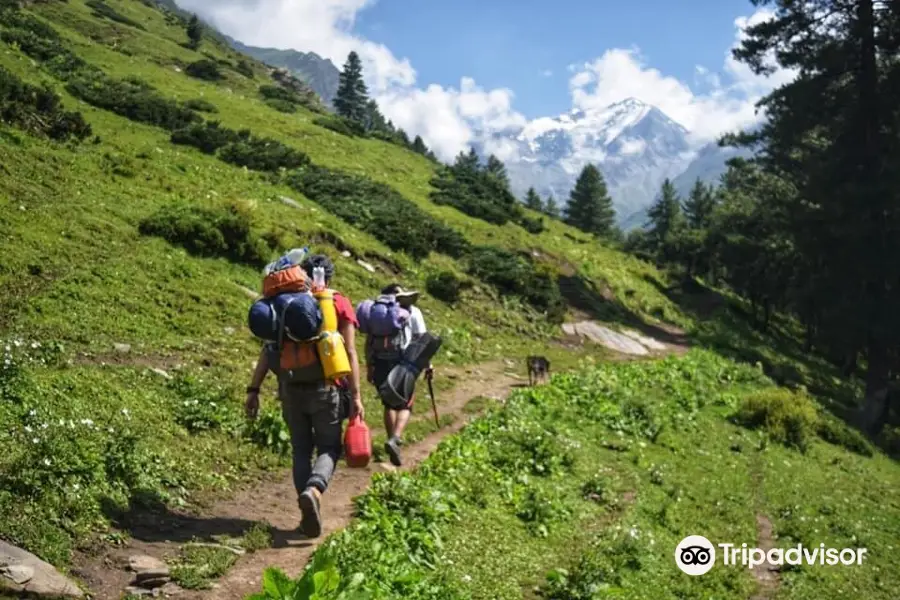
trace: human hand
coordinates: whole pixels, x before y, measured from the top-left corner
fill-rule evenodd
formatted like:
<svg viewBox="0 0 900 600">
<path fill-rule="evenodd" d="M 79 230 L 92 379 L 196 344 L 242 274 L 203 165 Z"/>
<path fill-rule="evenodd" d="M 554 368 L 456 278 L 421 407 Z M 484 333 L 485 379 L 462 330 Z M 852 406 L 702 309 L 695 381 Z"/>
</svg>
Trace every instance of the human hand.
<svg viewBox="0 0 900 600">
<path fill-rule="evenodd" d="M 246 415 L 249 420 L 254 420 L 258 415 L 260 403 L 259 400 L 259 391 L 248 391 L 245 403 L 245 407 Z"/>
<path fill-rule="evenodd" d="M 350 416 L 351 420 L 357 416 L 362 420 L 364 420 L 365 414 L 365 410 L 360 396 L 356 396 L 353 400 L 351 407 Z"/>
</svg>

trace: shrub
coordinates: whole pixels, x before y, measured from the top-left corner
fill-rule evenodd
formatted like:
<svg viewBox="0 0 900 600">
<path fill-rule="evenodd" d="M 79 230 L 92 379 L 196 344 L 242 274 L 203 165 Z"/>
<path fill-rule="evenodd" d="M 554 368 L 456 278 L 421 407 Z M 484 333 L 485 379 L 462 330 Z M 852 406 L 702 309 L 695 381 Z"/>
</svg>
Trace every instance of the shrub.
<svg viewBox="0 0 900 600">
<path fill-rule="evenodd" d="M 509 221 L 519 221 L 523 213 L 520 205 L 509 189 L 508 184 L 502 179 L 476 165 L 471 164 L 459 159 L 455 165 L 441 168 L 431 182 L 435 190 L 431 195 L 431 199 L 435 204 L 451 206 L 470 216 L 501 226 Z"/>
<path fill-rule="evenodd" d="M 345 136 L 352 137 L 365 137 L 366 133 L 364 127 L 360 124 L 352 120 L 337 116 L 326 116 L 324 117 L 318 117 L 313 120 L 313 123 L 320 126 Z"/>
<path fill-rule="evenodd" d="M 292 91 L 280 86 L 268 84 L 264 84 L 259 87 L 258 92 L 263 99 L 270 100 L 281 100 L 290 103 L 298 103 L 299 99 L 296 94 Z"/>
<path fill-rule="evenodd" d="M 0 9 L 0 22 L 8 28 L 0 32 L 0 39 L 9 44 L 15 44 L 23 53 L 36 60 L 44 62 L 49 71 L 56 76 L 65 78 L 87 67 L 87 63 L 68 49 L 63 46 L 61 38 L 54 28 L 34 16 L 11 8 Z"/>
<path fill-rule="evenodd" d="M 816 436 L 819 424 L 819 418 L 814 402 L 807 396 L 776 387 L 756 392 L 745 397 L 733 418 L 738 424 L 755 429 L 764 429 L 771 439 L 804 452 L 808 449 L 812 439 Z"/>
<path fill-rule="evenodd" d="M 305 153 L 289 147 L 274 139 L 249 136 L 230 143 L 221 149 L 219 153 L 219 158 L 224 161 L 239 166 L 244 166 L 252 170 L 277 172 L 280 168 L 290 169 L 302 166 L 309 163 L 309 159 Z"/>
<path fill-rule="evenodd" d="M 544 221 L 542 218 L 535 219 L 528 217 L 523 214 L 518 220 L 518 224 L 531 234 L 537 234 L 541 233 L 545 230 Z"/>
<path fill-rule="evenodd" d="M 238 73 L 249 79 L 255 79 L 255 74 L 250 64 L 247 60 L 242 58 L 236 63 L 235 69 Z"/>
<path fill-rule="evenodd" d="M 202 59 L 189 64 L 185 69 L 185 73 L 195 78 L 210 81 L 218 81 L 224 78 L 218 63 L 215 61 L 207 59 Z"/>
<path fill-rule="evenodd" d="M 294 113 L 298 110 L 296 104 L 282 99 L 275 98 L 265 99 L 265 104 L 277 111 L 289 114 Z"/>
<path fill-rule="evenodd" d="M 208 208 L 182 203 L 174 203 L 163 207 L 155 213 L 141 221 L 138 231 L 143 235 L 159 237 L 181 246 L 194 255 L 208 257 L 221 257 L 236 262 L 258 267 L 265 266 L 272 249 L 252 230 L 249 217 L 236 206 L 224 208 Z"/>
<path fill-rule="evenodd" d="M 64 141 L 70 138 L 81 142 L 92 134 L 91 127 L 79 112 L 64 111 L 60 97 L 47 88 L 40 88 L 27 84 L 5 69 L 0 66 L 0 122 L 7 123 L 34 134 L 43 135 L 55 140 Z"/>
<path fill-rule="evenodd" d="M 426 280 L 426 289 L 430 295 L 450 304 L 456 303 L 460 297 L 463 289 L 471 287 L 471 283 L 458 278 L 454 273 L 447 271 L 443 271 L 428 276 Z"/>
<path fill-rule="evenodd" d="M 851 451 L 864 456 L 871 456 L 874 454 L 872 446 L 867 439 L 862 433 L 833 417 L 820 419 L 818 430 L 819 437 L 829 443 L 843 447 Z"/>
<path fill-rule="evenodd" d="M 123 24 L 142 30 L 146 30 L 143 25 L 121 14 L 101 0 L 87 0 L 86 5 L 92 9 L 92 15 L 99 18 L 105 18 Z"/>
<path fill-rule="evenodd" d="M 547 270 L 537 268 L 529 259 L 500 248 L 491 246 L 481 246 L 473 249 L 469 257 L 469 266 L 473 275 L 487 283 L 496 286 L 501 293 L 519 296 L 537 308 L 546 311 L 550 320 L 555 323 L 562 321 L 565 309 L 563 300 L 553 275 Z"/>
<path fill-rule="evenodd" d="M 184 106 L 189 109 L 202 112 L 213 113 L 217 113 L 218 111 L 217 107 L 209 101 L 202 99 L 192 99 L 184 102 Z"/>
<path fill-rule="evenodd" d="M 196 147 L 206 154 L 213 154 L 221 148 L 240 139 L 239 134 L 225 127 L 220 127 L 219 121 L 208 121 L 204 123 L 195 123 L 186 128 L 177 130 L 172 133 L 170 139 L 172 143 Z"/>
<path fill-rule="evenodd" d="M 115 113 L 134 121 L 146 123 L 162 127 L 169 130 L 174 130 L 186 127 L 192 123 L 202 120 L 198 114 L 174 101 L 163 97 L 150 85 L 135 77 L 119 80 L 113 79 L 101 73 L 92 72 L 81 74 L 67 84 L 66 89 L 73 95 L 95 106 Z"/>
<path fill-rule="evenodd" d="M 462 256 L 468 248 L 468 243 L 460 233 L 433 218 L 389 186 L 375 182 L 365 177 L 317 166 L 310 165 L 288 176 L 288 184 L 338 217 L 372 235 L 394 250 L 405 252 L 417 258 L 426 257 L 432 250 L 456 257 Z"/>
</svg>

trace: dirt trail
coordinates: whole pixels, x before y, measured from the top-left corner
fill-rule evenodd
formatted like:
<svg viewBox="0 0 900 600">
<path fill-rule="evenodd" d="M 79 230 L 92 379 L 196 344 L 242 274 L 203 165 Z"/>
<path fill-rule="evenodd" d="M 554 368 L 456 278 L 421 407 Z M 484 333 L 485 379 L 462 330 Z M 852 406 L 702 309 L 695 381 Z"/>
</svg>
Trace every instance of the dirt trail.
<svg viewBox="0 0 900 600">
<path fill-rule="evenodd" d="M 322 504 L 323 535 L 315 540 L 306 539 L 297 529 L 300 516 L 290 472 L 274 474 L 228 499 L 219 502 L 198 516 L 175 514 L 134 516 L 128 524 L 133 537 L 126 546 L 83 561 L 76 573 L 90 585 L 93 597 L 99 600 L 119 600 L 133 575 L 124 568 L 130 555 L 144 554 L 162 559 L 177 553 L 180 545 L 193 537 L 204 538 L 223 533 L 238 535 L 255 522 L 267 521 L 274 527 L 273 548 L 242 556 L 226 575 L 215 583 L 214 589 L 203 591 L 181 591 L 176 598 L 191 599 L 242 600 L 249 594 L 260 591 L 262 573 L 267 566 L 279 567 L 292 577 L 300 573 L 316 548 L 330 534 L 348 525 L 352 518 L 353 498 L 365 492 L 373 473 L 396 469 L 390 463 L 372 463 L 366 469 L 351 469 L 339 464 Z M 440 394 L 439 412 L 457 416 L 452 424 L 434 432 L 421 441 L 403 448 L 404 470 L 412 469 L 431 453 L 443 438 L 461 429 L 467 422 L 463 408 L 473 398 L 481 396 L 502 400 L 522 379 L 507 373 L 511 368 L 501 361 L 468 368 L 458 373 L 458 384 L 452 389 Z M 430 400 L 423 386 L 418 395 L 415 419 L 431 418 Z M 374 434 L 380 430 L 380 415 L 366 415 Z"/>
</svg>

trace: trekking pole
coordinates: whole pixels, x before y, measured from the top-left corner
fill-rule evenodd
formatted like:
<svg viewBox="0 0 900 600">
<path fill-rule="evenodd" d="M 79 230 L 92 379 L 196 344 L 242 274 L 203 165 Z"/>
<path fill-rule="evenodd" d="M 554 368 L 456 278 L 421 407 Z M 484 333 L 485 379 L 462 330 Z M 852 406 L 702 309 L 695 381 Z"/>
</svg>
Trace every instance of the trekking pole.
<svg viewBox="0 0 900 600">
<path fill-rule="evenodd" d="M 433 388 L 432 382 L 433 378 L 433 372 L 430 368 L 426 373 L 426 380 L 428 387 L 429 394 L 431 398 L 432 404 L 436 427 L 439 429 L 440 427 L 439 419 L 436 404 Z"/>
</svg>

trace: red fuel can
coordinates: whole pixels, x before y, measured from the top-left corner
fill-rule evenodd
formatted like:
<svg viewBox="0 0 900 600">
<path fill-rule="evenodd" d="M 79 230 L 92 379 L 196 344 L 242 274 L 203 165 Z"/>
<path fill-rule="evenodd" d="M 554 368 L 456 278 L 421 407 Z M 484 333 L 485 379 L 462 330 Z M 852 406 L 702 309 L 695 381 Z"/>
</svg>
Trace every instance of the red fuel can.
<svg viewBox="0 0 900 600">
<path fill-rule="evenodd" d="M 358 468 L 362 468 L 367 466 L 372 456 L 372 449 L 370 433 L 369 429 L 365 422 L 357 415 L 349 421 L 344 437 L 344 447 L 346 463 L 349 467 Z"/>
</svg>

